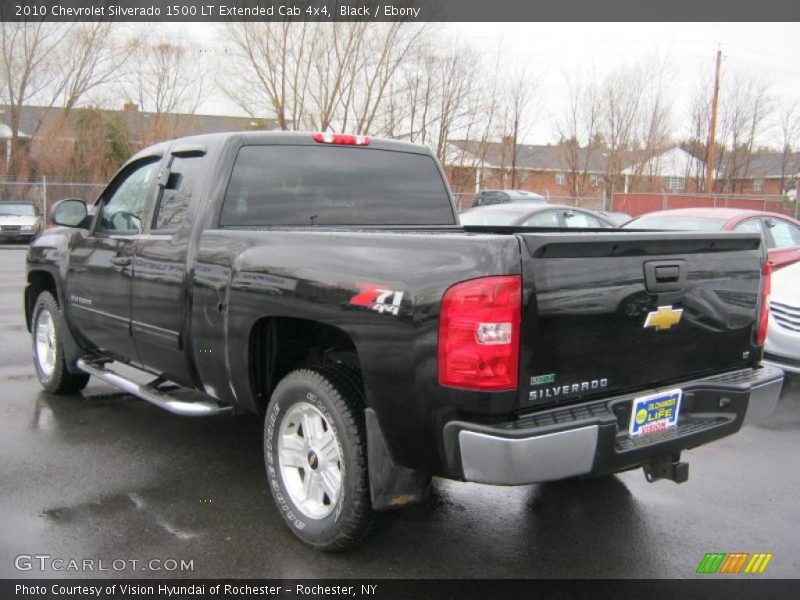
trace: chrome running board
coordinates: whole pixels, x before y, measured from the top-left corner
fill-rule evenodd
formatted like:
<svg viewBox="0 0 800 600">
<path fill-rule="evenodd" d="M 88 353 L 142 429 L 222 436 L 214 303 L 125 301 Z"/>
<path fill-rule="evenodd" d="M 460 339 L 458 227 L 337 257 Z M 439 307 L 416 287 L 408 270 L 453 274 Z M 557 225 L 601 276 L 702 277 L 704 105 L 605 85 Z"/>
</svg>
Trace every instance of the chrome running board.
<svg viewBox="0 0 800 600">
<path fill-rule="evenodd" d="M 137 383 L 106 367 L 104 363 L 99 360 L 95 361 L 85 358 L 79 358 L 76 366 L 83 371 L 104 381 L 130 394 L 142 399 L 174 414 L 186 416 L 208 416 L 231 412 L 233 407 L 221 405 L 217 403 L 204 394 L 185 388 L 167 391 L 158 389 L 159 385 L 165 383 L 164 379 L 158 378 L 147 384 Z M 195 399 L 186 400 L 180 399 L 170 394 L 174 391 Z"/>
</svg>

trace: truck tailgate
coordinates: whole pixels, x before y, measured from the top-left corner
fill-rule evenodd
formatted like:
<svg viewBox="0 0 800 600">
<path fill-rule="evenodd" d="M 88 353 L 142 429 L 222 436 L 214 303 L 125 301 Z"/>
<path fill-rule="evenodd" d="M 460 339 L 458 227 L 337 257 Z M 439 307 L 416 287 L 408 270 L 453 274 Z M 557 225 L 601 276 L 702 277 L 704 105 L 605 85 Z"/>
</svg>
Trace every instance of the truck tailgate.
<svg viewBox="0 0 800 600">
<path fill-rule="evenodd" d="M 521 408 L 567 403 L 587 398 L 667 385 L 700 375 L 744 367 L 753 363 L 753 330 L 757 312 L 763 256 L 760 239 L 750 234 L 719 234 L 618 232 L 614 233 L 520 233 L 524 285 L 520 366 Z"/>
</svg>

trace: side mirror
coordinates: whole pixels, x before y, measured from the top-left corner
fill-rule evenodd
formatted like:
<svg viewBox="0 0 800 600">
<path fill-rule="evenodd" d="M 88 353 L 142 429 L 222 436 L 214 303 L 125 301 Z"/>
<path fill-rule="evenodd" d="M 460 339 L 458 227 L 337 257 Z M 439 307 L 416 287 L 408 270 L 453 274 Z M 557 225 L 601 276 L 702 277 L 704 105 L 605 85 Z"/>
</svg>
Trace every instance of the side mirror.
<svg viewBox="0 0 800 600">
<path fill-rule="evenodd" d="M 55 204 L 52 211 L 52 215 L 51 219 L 54 224 L 68 227 L 85 227 L 85 221 L 89 213 L 86 205 L 83 201 L 75 199 L 65 199 Z"/>
</svg>

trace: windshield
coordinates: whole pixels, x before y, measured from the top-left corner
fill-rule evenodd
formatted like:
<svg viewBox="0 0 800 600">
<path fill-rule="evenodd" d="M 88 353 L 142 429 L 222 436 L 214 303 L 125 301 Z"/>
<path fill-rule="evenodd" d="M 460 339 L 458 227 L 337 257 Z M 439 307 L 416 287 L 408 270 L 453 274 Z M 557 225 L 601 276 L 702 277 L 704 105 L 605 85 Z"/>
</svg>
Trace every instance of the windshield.
<svg viewBox="0 0 800 600">
<path fill-rule="evenodd" d="M 35 206 L 31 204 L 26 204 L 4 203 L 0 205 L 0 215 L 5 216 L 29 216 L 33 217 L 37 215 Z"/>
<path fill-rule="evenodd" d="M 646 215 L 624 224 L 623 228 L 629 229 L 679 230 L 712 232 L 715 231 L 722 231 L 725 223 L 724 219 L 705 218 L 697 217 L 688 217 L 656 215 Z"/>
<path fill-rule="evenodd" d="M 519 215 L 515 213 L 506 211 L 477 211 L 469 211 L 461 214 L 460 218 L 462 225 L 476 225 L 499 226 L 511 225 L 519 219 Z"/>
</svg>

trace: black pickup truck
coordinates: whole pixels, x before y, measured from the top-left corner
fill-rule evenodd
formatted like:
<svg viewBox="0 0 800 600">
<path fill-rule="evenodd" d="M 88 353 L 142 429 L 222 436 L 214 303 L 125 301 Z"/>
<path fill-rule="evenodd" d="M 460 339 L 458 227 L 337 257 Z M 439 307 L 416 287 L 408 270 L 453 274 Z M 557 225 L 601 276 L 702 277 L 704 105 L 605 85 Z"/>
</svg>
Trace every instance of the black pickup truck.
<svg viewBox="0 0 800 600">
<path fill-rule="evenodd" d="M 283 518 L 301 540 L 323 550 L 341 549 L 359 542 L 381 511 L 421 501 L 433 476 L 504 486 L 603 475 L 643 466 L 647 480 L 685 481 L 689 473 L 680 452 L 731 434 L 773 411 L 782 385 L 782 372 L 759 364 L 766 328 L 769 273 L 760 239 L 755 235 L 559 229 L 463 228 L 440 166 L 426 148 L 401 142 L 346 135 L 249 132 L 185 138 L 147 148 L 126 163 L 90 210 L 78 200 L 64 200 L 53 209 L 55 227 L 43 232 L 29 249 L 24 303 L 38 377 L 47 392 L 66 393 L 82 390 L 91 374 L 174 413 L 199 416 L 235 411 L 262 414 L 267 483 Z"/>
</svg>

